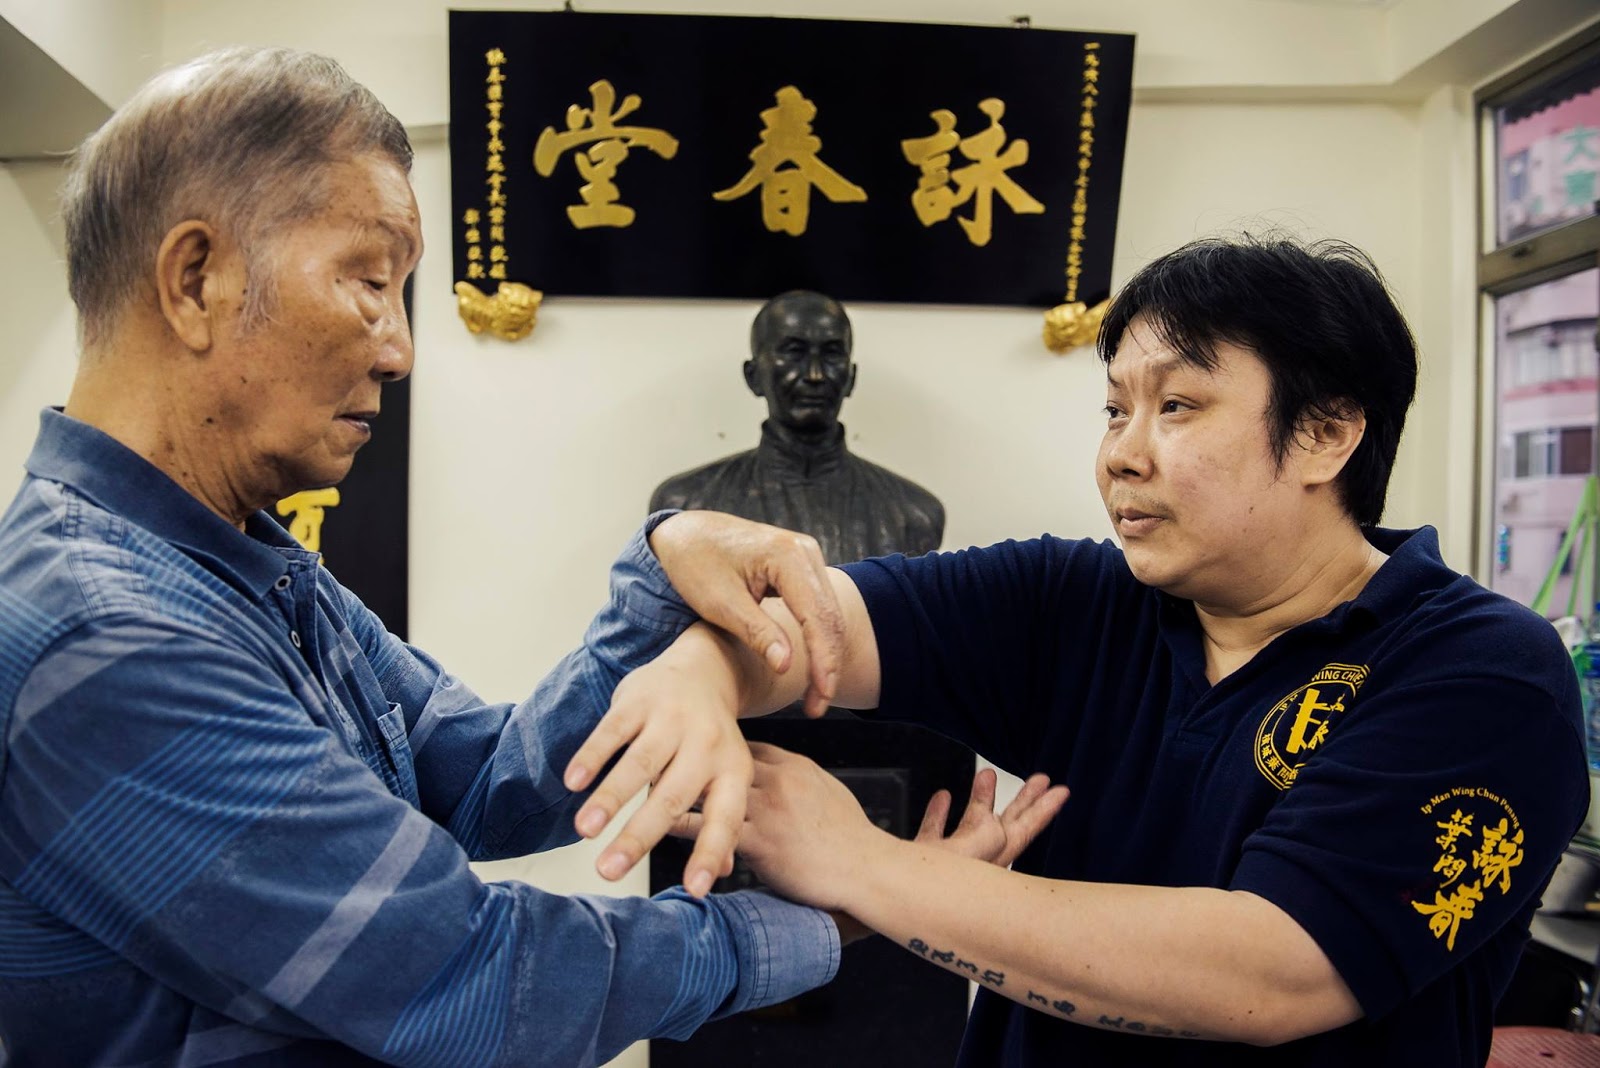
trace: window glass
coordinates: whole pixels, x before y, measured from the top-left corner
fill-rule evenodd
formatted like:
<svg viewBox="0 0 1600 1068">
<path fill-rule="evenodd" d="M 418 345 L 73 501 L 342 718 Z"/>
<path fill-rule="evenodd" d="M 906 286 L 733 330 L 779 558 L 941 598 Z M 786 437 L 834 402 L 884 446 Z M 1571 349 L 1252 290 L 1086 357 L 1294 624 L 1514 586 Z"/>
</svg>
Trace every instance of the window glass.
<svg viewBox="0 0 1600 1068">
<path fill-rule="evenodd" d="M 1526 604 L 1533 600 L 1555 560 L 1561 541 L 1582 499 L 1585 480 L 1594 470 L 1595 428 L 1600 416 L 1600 359 L 1596 352 L 1595 332 L 1600 303 L 1600 270 L 1588 269 L 1502 296 L 1495 300 L 1495 335 L 1497 467 L 1493 498 L 1495 547 L 1490 579 L 1492 587 Z M 1565 612 L 1571 578 L 1559 582 L 1549 605 L 1553 615 Z"/>
</svg>

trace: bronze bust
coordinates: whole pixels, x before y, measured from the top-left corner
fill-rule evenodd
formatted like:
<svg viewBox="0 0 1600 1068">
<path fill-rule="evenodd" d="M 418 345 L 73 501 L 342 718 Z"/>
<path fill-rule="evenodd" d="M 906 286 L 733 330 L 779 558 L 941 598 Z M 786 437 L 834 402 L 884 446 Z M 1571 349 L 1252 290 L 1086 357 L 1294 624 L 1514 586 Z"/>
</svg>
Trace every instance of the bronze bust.
<svg viewBox="0 0 1600 1068">
<path fill-rule="evenodd" d="M 766 302 L 756 316 L 751 329 L 751 358 L 743 366 L 746 383 L 769 406 L 759 446 L 666 479 L 653 493 L 649 508 L 715 509 L 809 534 L 817 539 L 829 564 L 898 552 L 915 555 L 938 548 L 946 518 L 940 501 L 921 486 L 848 452 L 839 413 L 844 399 L 852 393 L 856 378 L 850 321 L 840 302 L 816 292 L 791 290 Z"/>
</svg>

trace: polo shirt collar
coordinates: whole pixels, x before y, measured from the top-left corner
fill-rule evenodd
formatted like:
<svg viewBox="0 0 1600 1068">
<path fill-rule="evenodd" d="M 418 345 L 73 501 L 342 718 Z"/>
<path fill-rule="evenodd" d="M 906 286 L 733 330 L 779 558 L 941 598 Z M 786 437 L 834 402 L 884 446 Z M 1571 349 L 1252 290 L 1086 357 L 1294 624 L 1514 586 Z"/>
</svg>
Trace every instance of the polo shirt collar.
<svg viewBox="0 0 1600 1068">
<path fill-rule="evenodd" d="M 48 408 L 41 413 L 39 433 L 25 467 L 31 476 L 67 485 L 103 507 L 209 564 L 210 569 L 250 595 L 263 596 L 279 578 L 289 573 L 288 556 L 306 553 L 265 511 L 249 517 L 245 533 L 223 520 L 151 463 L 99 429 L 65 415 L 60 409 Z"/>
</svg>

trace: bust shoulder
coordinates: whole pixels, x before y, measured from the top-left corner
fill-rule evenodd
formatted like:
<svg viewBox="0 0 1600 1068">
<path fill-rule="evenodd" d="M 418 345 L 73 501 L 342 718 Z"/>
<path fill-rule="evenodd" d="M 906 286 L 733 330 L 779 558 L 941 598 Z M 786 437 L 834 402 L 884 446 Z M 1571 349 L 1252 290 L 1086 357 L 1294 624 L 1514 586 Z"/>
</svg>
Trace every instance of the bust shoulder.
<svg viewBox="0 0 1600 1068">
<path fill-rule="evenodd" d="M 650 512 L 666 508 L 690 508 L 705 507 L 707 497 L 718 483 L 753 464 L 754 450 L 733 454 L 689 470 L 671 476 L 657 486 L 650 499 Z"/>
</svg>

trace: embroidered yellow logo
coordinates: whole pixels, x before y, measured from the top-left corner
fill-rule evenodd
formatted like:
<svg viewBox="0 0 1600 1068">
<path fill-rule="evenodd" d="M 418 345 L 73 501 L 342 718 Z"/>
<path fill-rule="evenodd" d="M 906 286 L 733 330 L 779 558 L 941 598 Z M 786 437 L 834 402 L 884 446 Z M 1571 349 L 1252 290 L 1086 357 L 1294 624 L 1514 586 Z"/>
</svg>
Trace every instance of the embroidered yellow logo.
<svg viewBox="0 0 1600 1068">
<path fill-rule="evenodd" d="M 1327 664 L 1311 680 L 1282 699 L 1266 715 L 1258 730 L 1254 755 L 1257 768 L 1279 790 L 1286 790 L 1295 783 L 1300 768 L 1312 752 L 1325 741 L 1330 730 L 1357 694 L 1368 673 L 1366 666 Z"/>
<path fill-rule="evenodd" d="M 1451 952 L 1462 922 L 1473 918 L 1476 906 L 1493 890 L 1504 896 L 1511 889 L 1511 871 L 1522 864 L 1524 833 L 1513 809 L 1504 799 L 1483 788 L 1457 787 L 1433 797 L 1420 808 L 1423 815 L 1434 817 L 1434 825 L 1440 832 L 1433 840 L 1441 850 L 1431 872 L 1439 879 L 1432 903 L 1412 900 L 1413 910 L 1428 918 L 1428 925 L 1435 938 L 1444 938 Z"/>
</svg>

